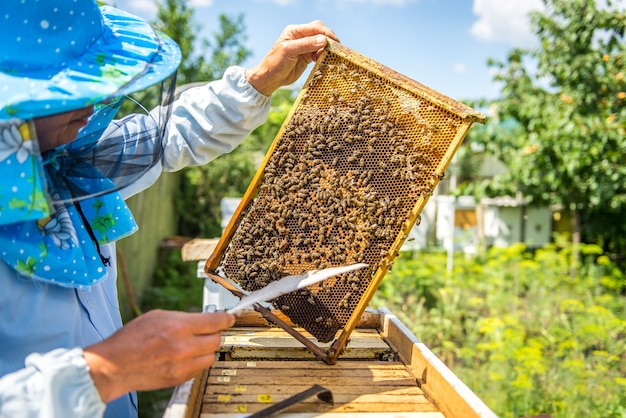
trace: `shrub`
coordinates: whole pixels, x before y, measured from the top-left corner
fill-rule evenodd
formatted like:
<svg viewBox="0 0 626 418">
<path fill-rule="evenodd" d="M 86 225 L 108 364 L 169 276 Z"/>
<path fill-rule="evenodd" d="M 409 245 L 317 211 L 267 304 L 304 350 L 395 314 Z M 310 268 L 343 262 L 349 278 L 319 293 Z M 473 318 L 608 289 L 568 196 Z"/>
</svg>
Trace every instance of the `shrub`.
<svg viewBox="0 0 626 418">
<path fill-rule="evenodd" d="M 492 248 L 474 258 L 455 257 L 453 271 L 446 271 L 446 254 L 429 252 L 405 253 L 401 255 L 373 298 L 372 306 L 387 306 L 421 339 L 482 399 L 501 417 L 514 417 L 548 413 L 556 417 L 626 417 L 626 312 L 623 295 L 624 275 L 597 246 L 583 245 L 580 252 L 586 256 L 578 277 L 569 276 L 570 248 L 551 245 L 531 253 L 520 244 L 504 248 Z"/>
</svg>

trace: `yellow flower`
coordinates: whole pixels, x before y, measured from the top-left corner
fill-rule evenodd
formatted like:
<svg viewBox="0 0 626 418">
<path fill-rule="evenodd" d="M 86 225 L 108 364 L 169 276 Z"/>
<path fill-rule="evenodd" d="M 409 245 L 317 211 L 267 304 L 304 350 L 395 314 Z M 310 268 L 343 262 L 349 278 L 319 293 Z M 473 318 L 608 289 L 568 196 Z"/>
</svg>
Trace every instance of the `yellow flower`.
<svg viewBox="0 0 626 418">
<path fill-rule="evenodd" d="M 534 153 L 539 149 L 538 145 L 534 144 L 536 145 L 531 145 L 524 148 L 523 151 L 526 154 L 530 154 Z"/>
</svg>

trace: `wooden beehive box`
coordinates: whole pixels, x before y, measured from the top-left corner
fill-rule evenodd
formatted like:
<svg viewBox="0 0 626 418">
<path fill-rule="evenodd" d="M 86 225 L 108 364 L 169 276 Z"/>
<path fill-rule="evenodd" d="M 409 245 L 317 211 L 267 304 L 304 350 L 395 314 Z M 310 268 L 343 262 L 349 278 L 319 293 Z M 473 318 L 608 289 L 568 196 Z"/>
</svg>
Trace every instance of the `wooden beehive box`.
<svg viewBox="0 0 626 418">
<path fill-rule="evenodd" d="M 164 418 L 225 418 L 246 417 L 272 406 L 314 385 L 320 385 L 332 392 L 334 404 L 330 404 L 313 397 L 295 404 L 275 416 L 297 418 L 313 417 L 336 418 L 359 416 L 374 418 L 449 418 L 496 417 L 494 413 L 388 310 L 382 309 L 377 311 L 367 310 L 363 315 L 348 344 L 333 366 L 320 361 L 305 347 L 280 328 L 270 327 L 257 312 L 251 311 L 239 316 L 236 326 L 223 334 L 223 344 L 216 364 L 196 378 L 177 388 L 164 414 Z"/>
</svg>

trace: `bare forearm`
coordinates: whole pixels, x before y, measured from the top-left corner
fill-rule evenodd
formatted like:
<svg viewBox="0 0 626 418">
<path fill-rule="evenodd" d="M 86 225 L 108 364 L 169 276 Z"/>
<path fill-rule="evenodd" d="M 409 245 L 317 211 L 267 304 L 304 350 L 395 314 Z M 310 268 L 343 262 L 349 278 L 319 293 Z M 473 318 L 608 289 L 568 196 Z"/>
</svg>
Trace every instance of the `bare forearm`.
<svg viewBox="0 0 626 418">
<path fill-rule="evenodd" d="M 205 314 L 164 311 L 151 311 L 132 321 L 106 340 L 84 349 L 84 356 L 89 368 L 92 379 L 103 401 L 108 402 L 130 391 L 153 390 L 172 386 L 183 383 L 214 363 L 215 355 L 221 344 L 221 332 L 234 324 L 234 316 L 224 313 Z"/>
<path fill-rule="evenodd" d="M 307 24 L 297 25 L 290 25 L 285 28 L 269 52 L 258 65 L 248 70 L 246 74 L 249 83 L 263 94 L 269 96 L 279 87 L 288 85 L 296 81 L 302 75 L 308 64 L 317 59 L 319 55 L 327 43 L 327 38 L 338 40 L 335 34 L 320 21 L 315 21 Z"/>
</svg>

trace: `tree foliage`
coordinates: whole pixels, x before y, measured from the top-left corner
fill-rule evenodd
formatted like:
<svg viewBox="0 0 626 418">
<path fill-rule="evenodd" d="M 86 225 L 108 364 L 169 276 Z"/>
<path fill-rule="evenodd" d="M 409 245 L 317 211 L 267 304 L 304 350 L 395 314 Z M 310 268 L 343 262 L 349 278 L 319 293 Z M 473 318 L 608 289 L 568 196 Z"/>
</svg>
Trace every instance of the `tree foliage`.
<svg viewBox="0 0 626 418">
<path fill-rule="evenodd" d="M 196 45 L 196 35 L 202 27 L 193 21 L 193 9 L 187 6 L 186 1 L 172 0 L 167 0 L 163 3 L 157 2 L 157 21 L 154 22 L 154 26 L 165 33 L 175 41 L 181 49 L 182 61 L 177 72 L 178 84 L 183 84 L 203 79 L 203 75 L 197 73 L 198 65 L 193 53 Z"/>
<path fill-rule="evenodd" d="M 217 79 L 221 77 L 224 70 L 230 66 L 240 64 L 251 56 L 251 51 L 244 46 L 247 39 L 244 15 L 240 14 L 236 17 L 229 17 L 225 15 L 219 15 L 219 32 L 215 32 L 213 41 L 205 39 L 203 44 L 206 49 L 212 52 L 209 61 L 205 60 L 203 56 L 199 56 L 200 68 L 203 74 L 207 74 L 208 79 Z"/>
<path fill-rule="evenodd" d="M 219 17 L 218 31 L 213 32 L 213 40 L 197 37 L 203 27 L 193 20 L 194 9 L 188 6 L 186 0 L 166 0 L 164 4 L 158 3 L 157 20 L 154 26 L 161 30 L 177 42 L 181 50 L 182 56 L 182 61 L 177 74 L 179 85 L 204 81 L 209 81 L 221 78 L 224 71 L 230 66 L 239 64 L 251 56 L 251 51 L 243 45 L 247 39 L 245 21 L 243 14 L 233 17 L 222 14 Z"/>
<path fill-rule="evenodd" d="M 502 97 L 491 104 L 490 108 L 496 110 L 489 126 L 475 132 L 472 138 L 483 143 L 487 151 L 494 154 L 510 167 L 510 172 L 485 185 L 485 190 L 493 194 L 520 190 L 531 202 L 557 205 L 571 213 L 574 222 L 572 230 L 575 241 L 579 231 L 588 234 L 582 238 L 587 242 L 600 242 L 617 253 L 626 248 L 624 230 L 615 234 L 615 224 L 623 225 L 626 208 L 626 47 L 625 39 L 626 13 L 608 0 L 601 6 L 593 0 L 544 0 L 546 11 L 531 14 L 533 26 L 540 43 L 536 49 L 513 49 L 505 62 L 493 61 L 489 64 L 497 70 L 495 80 L 502 83 Z M 600 214 L 604 222 L 593 222 Z M 583 227 L 594 225 L 592 232 Z"/>
</svg>

